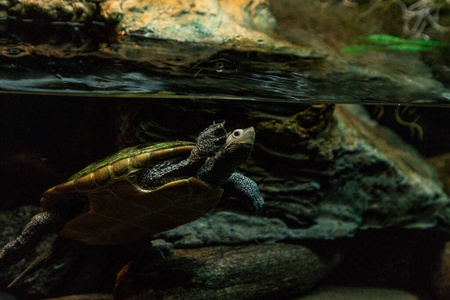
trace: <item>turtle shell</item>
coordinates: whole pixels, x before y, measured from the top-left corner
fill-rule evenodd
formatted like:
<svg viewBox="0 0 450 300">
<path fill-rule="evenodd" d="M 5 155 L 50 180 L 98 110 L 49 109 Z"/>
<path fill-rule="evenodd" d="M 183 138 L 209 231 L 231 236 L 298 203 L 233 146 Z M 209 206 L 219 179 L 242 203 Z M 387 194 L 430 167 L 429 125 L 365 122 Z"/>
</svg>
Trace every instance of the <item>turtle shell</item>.
<svg viewBox="0 0 450 300">
<path fill-rule="evenodd" d="M 85 200 L 86 207 L 82 212 L 66 223 L 59 233 L 61 236 L 93 245 L 124 244 L 150 237 L 155 234 L 198 219 L 217 205 L 223 192 L 222 188 L 214 188 L 193 177 L 175 180 L 153 190 L 143 189 L 133 183 L 133 174 L 160 161 L 174 157 L 187 158 L 195 145 L 190 142 L 172 142 L 143 146 L 130 147 L 90 165 L 74 175 L 69 180 L 46 191 L 41 198 L 41 207 L 44 211 L 64 209 L 64 201 Z"/>
</svg>

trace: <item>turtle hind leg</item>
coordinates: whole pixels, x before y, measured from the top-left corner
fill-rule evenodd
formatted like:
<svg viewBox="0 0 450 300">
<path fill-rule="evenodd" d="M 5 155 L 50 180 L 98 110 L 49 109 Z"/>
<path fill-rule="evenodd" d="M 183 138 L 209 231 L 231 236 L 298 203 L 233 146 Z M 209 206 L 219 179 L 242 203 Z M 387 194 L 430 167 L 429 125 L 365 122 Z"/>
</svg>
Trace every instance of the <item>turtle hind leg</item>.
<svg viewBox="0 0 450 300">
<path fill-rule="evenodd" d="M 25 276 L 49 264 L 53 261 L 61 257 L 61 255 L 64 251 L 63 250 L 64 246 L 61 238 L 58 237 L 49 248 L 42 253 L 21 273 L 6 287 L 11 288 Z"/>
<path fill-rule="evenodd" d="M 58 213 L 54 212 L 41 212 L 43 213 L 36 214 L 26 226 L 20 235 L 14 240 L 3 247 L 0 252 L 0 266 L 5 266 L 13 265 L 24 257 L 28 253 L 34 249 L 41 239 L 43 235 L 49 232 L 56 232 L 62 225 L 62 221 Z"/>
</svg>

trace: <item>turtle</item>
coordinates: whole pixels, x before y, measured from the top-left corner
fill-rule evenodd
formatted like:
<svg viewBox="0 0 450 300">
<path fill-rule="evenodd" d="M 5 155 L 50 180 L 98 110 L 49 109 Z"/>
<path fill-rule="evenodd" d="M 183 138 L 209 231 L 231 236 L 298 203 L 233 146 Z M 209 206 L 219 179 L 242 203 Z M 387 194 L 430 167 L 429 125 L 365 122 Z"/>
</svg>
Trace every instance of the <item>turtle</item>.
<svg viewBox="0 0 450 300">
<path fill-rule="evenodd" d="M 127 148 L 92 164 L 72 176 L 68 180 L 45 191 L 40 201 L 41 212 L 35 215 L 25 227 L 19 237 L 4 246 L 0 252 L 0 265 L 13 265 L 35 248 L 45 233 L 56 232 L 58 237 L 54 244 L 34 260 L 9 286 L 10 287 L 26 274 L 40 267 L 50 260 L 57 248 L 56 243 L 62 239 L 78 241 L 90 245 L 131 245 L 150 240 L 156 234 L 196 220 L 217 206 L 224 193 L 239 198 L 238 202 L 256 213 L 261 211 L 264 201 L 256 183 L 235 170 L 248 159 L 255 141 L 255 128 L 237 129 L 230 133 L 225 130 L 224 123 L 217 123 L 209 126 L 199 134 L 196 142 L 176 141 L 142 145 Z"/>
</svg>

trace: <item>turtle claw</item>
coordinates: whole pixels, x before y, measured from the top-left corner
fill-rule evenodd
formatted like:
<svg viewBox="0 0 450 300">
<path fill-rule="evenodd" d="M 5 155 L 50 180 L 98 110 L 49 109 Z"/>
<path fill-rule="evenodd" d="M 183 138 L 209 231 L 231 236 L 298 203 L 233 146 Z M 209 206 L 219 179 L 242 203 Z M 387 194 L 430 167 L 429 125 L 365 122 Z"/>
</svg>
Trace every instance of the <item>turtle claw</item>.
<svg viewBox="0 0 450 300">
<path fill-rule="evenodd" d="M 213 124 L 208 127 L 200 133 L 198 137 L 196 146 L 193 150 L 191 156 L 198 158 L 210 157 L 216 154 L 218 150 L 222 148 L 226 141 L 227 136 L 227 132 L 224 127 L 224 122 L 221 123 Z"/>
<path fill-rule="evenodd" d="M 225 121 L 221 122 L 217 122 L 216 124 L 216 120 L 215 122 L 214 120 L 212 125 L 221 124 L 224 128 L 225 124 Z"/>
<path fill-rule="evenodd" d="M 250 206 L 250 210 L 256 215 L 262 214 L 261 213 L 264 205 L 264 201 L 262 197 L 262 196 L 259 197 L 255 200 L 257 201 L 253 201 Z"/>
</svg>

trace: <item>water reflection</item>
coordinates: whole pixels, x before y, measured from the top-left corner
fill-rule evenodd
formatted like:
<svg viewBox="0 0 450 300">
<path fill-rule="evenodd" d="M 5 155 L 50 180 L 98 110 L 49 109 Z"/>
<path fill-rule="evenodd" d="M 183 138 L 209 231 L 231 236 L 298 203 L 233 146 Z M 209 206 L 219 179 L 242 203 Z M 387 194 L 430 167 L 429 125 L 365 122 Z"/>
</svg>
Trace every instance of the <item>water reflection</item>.
<svg viewBox="0 0 450 300">
<path fill-rule="evenodd" d="M 0 92 L 33 93 L 45 93 L 116 96 L 181 98 L 186 97 L 239 99 L 284 102 L 331 103 L 351 103 L 449 105 L 448 90 L 438 79 L 430 76 L 430 70 L 418 53 L 392 53 L 372 51 L 351 59 L 348 53 L 345 59 L 336 57 L 333 51 L 327 56 L 301 57 L 287 49 L 273 52 L 251 48 L 231 49 L 224 45 L 200 43 L 191 43 L 129 36 L 123 37 L 111 34 L 104 25 L 78 26 L 63 24 L 48 24 L 44 31 L 37 27 L 21 24 L 19 30 L 0 31 Z"/>
</svg>

